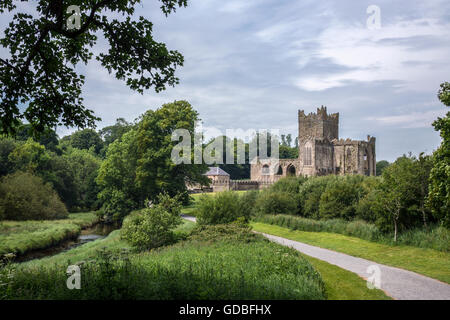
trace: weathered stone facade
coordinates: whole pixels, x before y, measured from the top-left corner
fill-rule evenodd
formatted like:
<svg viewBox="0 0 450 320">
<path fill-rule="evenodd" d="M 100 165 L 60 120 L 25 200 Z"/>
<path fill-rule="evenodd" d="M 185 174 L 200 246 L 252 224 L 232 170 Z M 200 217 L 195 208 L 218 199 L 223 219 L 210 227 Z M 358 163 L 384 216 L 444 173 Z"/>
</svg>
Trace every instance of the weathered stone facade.
<svg viewBox="0 0 450 320">
<path fill-rule="evenodd" d="M 270 159 L 256 159 L 251 166 L 251 180 L 260 182 L 262 188 L 263 186 L 272 184 L 282 177 L 290 175 L 301 176 L 318 176 L 332 174 L 342 175 L 349 174 L 376 175 L 376 167 L 375 138 L 368 136 L 366 141 L 361 141 L 346 139 L 339 139 L 339 113 L 328 114 L 326 107 L 322 107 L 317 109 L 317 113 L 311 113 L 306 116 L 303 110 L 299 110 L 298 114 L 299 136 L 298 134 L 299 150 L 299 157 L 296 159 L 282 159 L 277 161 Z"/>
</svg>

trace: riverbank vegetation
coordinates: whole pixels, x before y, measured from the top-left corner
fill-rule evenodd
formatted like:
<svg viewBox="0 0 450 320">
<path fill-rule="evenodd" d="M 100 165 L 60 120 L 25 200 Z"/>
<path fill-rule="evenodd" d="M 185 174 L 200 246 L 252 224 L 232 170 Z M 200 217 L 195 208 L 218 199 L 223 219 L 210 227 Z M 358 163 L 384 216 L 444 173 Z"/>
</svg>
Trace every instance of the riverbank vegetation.
<svg viewBox="0 0 450 320">
<path fill-rule="evenodd" d="M 0 222 L 0 256 L 5 254 L 12 253 L 16 255 L 22 255 L 30 251 L 34 250 L 47 248 L 60 243 L 65 240 L 75 238 L 80 233 L 81 229 L 91 226 L 99 221 L 96 212 L 89 212 L 87 213 L 77 213 L 69 214 L 67 219 L 49 220 L 5 221 Z"/>
<path fill-rule="evenodd" d="M 326 299 L 326 293 L 324 284 L 319 273 L 297 251 L 270 242 L 260 236 L 250 232 L 248 228 L 232 225 L 215 225 L 196 229 L 187 239 L 174 245 L 155 250 L 134 253 L 120 248 L 123 243 L 117 231 L 113 232 L 107 239 L 85 245 L 73 250 L 86 251 L 88 247 L 111 244 L 114 246 L 96 253 L 95 258 L 80 263 L 82 275 L 82 290 L 68 290 L 66 286 L 66 263 L 50 263 L 46 260 L 20 265 L 11 265 L 3 269 L 0 279 L 6 288 L 4 298 L 11 299 Z"/>
</svg>

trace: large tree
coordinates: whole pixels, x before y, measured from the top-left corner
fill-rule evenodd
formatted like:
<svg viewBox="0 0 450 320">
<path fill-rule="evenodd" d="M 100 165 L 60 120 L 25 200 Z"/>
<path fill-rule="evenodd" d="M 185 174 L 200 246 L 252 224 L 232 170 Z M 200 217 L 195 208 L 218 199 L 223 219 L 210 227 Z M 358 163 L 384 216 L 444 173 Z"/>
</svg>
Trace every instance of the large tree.
<svg viewBox="0 0 450 320">
<path fill-rule="evenodd" d="M 440 131 L 442 142 L 439 148 L 433 153 L 433 167 L 431 171 L 428 199 L 428 204 L 431 209 L 434 216 L 445 226 L 450 227 L 450 142 L 450 112 L 447 112 L 446 116 L 442 118 L 438 118 L 433 124 L 435 130 Z M 450 82 L 441 83 L 441 87 L 438 93 L 438 98 L 445 106 L 450 107 Z"/>
<path fill-rule="evenodd" d="M 198 120 L 198 114 L 187 101 L 177 101 L 163 105 L 160 109 L 147 111 L 141 118 L 138 124 L 109 146 L 106 154 L 106 158 L 101 165 L 97 181 L 102 190 L 99 195 L 105 213 L 108 218 L 120 219 L 132 209 L 142 207 L 146 199 L 156 201 L 158 194 L 164 192 L 172 196 L 179 194 L 187 195 L 186 183 L 200 183 L 204 185 L 208 183 L 207 177 L 202 174 L 207 171 L 207 166 L 202 164 L 193 164 L 194 154 L 193 149 L 195 124 Z M 188 131 L 191 138 L 190 163 L 183 163 L 177 164 L 172 161 L 172 152 L 179 143 L 178 141 L 172 141 L 172 135 L 176 129 L 184 129 Z"/>
<path fill-rule="evenodd" d="M 27 119 L 36 132 L 59 125 L 84 127 L 93 126 L 98 118 L 83 105 L 82 90 L 85 77 L 77 72 L 76 67 L 79 63 L 87 63 L 94 56 L 108 72 L 113 73 L 117 79 L 124 80 L 131 89 L 141 93 L 152 87 L 158 92 L 165 89 L 167 85 L 176 85 L 179 80 L 175 75 L 175 69 L 183 64 L 183 57 L 179 52 L 168 50 L 165 44 L 154 40 L 152 32 L 152 23 L 142 16 L 134 20 L 135 7 L 144 2 L 140 0 L 8 0 L 2 0 L 0 4 L 0 13 L 13 12 L 13 18 L 0 40 L 0 44 L 9 51 L 9 55 L 0 57 L 0 131 L 6 133 L 15 133 L 20 119 Z M 162 12 L 167 15 L 172 12 L 179 6 L 187 6 L 187 0 L 160 0 Z M 100 34 L 105 38 L 109 46 L 106 50 L 92 50 Z M 73 7 L 80 8 L 80 15 L 74 14 Z M 78 17 L 80 22 L 79 26 L 72 24 Z"/>
</svg>

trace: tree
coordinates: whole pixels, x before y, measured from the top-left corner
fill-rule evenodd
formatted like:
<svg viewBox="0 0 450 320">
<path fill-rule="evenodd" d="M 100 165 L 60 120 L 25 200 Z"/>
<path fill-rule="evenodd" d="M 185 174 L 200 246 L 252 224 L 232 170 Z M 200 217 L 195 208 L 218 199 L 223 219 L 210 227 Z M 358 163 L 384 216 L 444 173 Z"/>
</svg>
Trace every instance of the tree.
<svg viewBox="0 0 450 320">
<path fill-rule="evenodd" d="M 67 218 L 68 213 L 66 208 L 59 198 L 57 194 L 52 188 L 50 184 L 44 182 L 41 178 L 28 173 L 20 172 L 21 171 L 3 177 L 0 181 L 0 215 L 9 220 L 32 220 L 55 219 Z"/>
<path fill-rule="evenodd" d="M 439 117 L 433 124 L 435 130 L 440 132 L 442 140 L 440 147 L 433 153 L 433 168 L 431 169 L 429 191 L 427 201 L 427 205 L 431 210 L 434 216 L 446 227 L 450 227 L 450 112 L 447 112 L 446 116 L 442 118 Z M 442 103 L 448 107 L 450 106 L 450 82 L 441 83 L 441 87 L 438 93 L 438 97 Z"/>
<path fill-rule="evenodd" d="M 172 133 L 177 129 L 186 129 L 193 138 L 195 122 L 199 120 L 197 113 L 187 101 L 176 101 L 165 105 L 155 111 L 150 110 L 145 113 L 136 127 L 132 129 L 110 145 L 105 159 L 100 168 L 97 180 L 102 190 L 99 195 L 106 215 L 119 220 L 133 208 L 143 207 L 146 198 L 152 200 L 156 199 L 157 195 L 164 192 L 171 196 L 183 193 L 181 200 L 186 201 L 187 197 L 186 183 L 193 183 L 207 184 L 207 177 L 203 175 L 207 169 L 207 165 L 185 164 L 187 163 L 175 164 L 171 158 L 173 148 L 179 143 L 172 140 Z M 194 139 L 191 139 L 191 147 L 193 148 Z M 194 152 L 191 152 L 191 161 L 194 157 Z"/>
<path fill-rule="evenodd" d="M 100 136 L 95 130 L 91 129 L 84 129 L 75 132 L 67 138 L 65 139 L 72 147 L 83 150 L 88 150 L 92 148 L 95 153 L 98 155 L 103 147 L 103 141 Z"/>
<path fill-rule="evenodd" d="M 134 247 L 138 249 L 145 250 L 151 249 L 163 246 L 171 243 L 175 240 L 176 236 L 173 230 L 179 225 L 183 223 L 180 215 L 181 211 L 181 206 L 178 201 L 178 197 L 171 197 L 166 194 L 160 194 L 157 199 L 158 203 L 131 216 L 124 221 L 121 231 L 121 238 L 126 240 Z"/>
<path fill-rule="evenodd" d="M 69 169 L 73 177 L 73 182 L 75 186 L 75 204 L 78 210 L 93 210 L 98 209 L 98 201 L 97 196 L 99 192 L 99 188 L 95 181 L 101 164 L 101 159 L 100 159 L 90 152 L 86 150 L 72 149 L 63 157 L 67 160 L 69 166 L 65 170 Z"/>
<path fill-rule="evenodd" d="M 378 218 L 377 223 L 382 230 L 388 230 L 384 218 L 390 219 L 394 227 L 394 241 L 396 241 L 399 228 L 401 225 L 407 228 L 414 227 L 420 220 L 420 210 L 418 210 L 421 201 L 420 197 L 421 189 L 420 180 L 424 179 L 425 173 L 418 173 L 418 160 L 411 156 L 402 156 L 383 171 L 382 178 L 382 182 L 378 191 L 377 199 L 377 203 L 383 210 L 376 210 L 383 215 Z M 425 184 L 426 180 L 421 183 Z"/>
<path fill-rule="evenodd" d="M 37 136 L 33 134 L 32 125 L 28 124 L 21 124 L 18 128 L 15 138 L 20 141 L 25 141 L 31 138 L 35 141 L 38 142 L 42 145 L 47 149 L 57 153 L 60 155 L 62 151 L 58 147 L 59 141 L 58 136 L 55 131 L 49 128 L 44 128 L 43 132 Z"/>
<path fill-rule="evenodd" d="M 381 176 L 382 173 L 384 169 L 390 165 L 390 163 L 389 162 L 385 160 L 381 160 L 376 163 L 376 176 Z"/>
<path fill-rule="evenodd" d="M 110 47 L 105 51 L 99 50 L 95 57 L 110 73 L 114 73 L 117 79 L 124 80 L 131 89 L 141 93 L 153 86 L 156 92 L 164 90 L 167 85 L 173 86 L 180 81 L 175 75 L 176 68 L 183 65 L 183 56 L 176 51 L 169 51 L 164 43 L 160 43 L 154 40 L 152 33 L 153 24 L 142 16 L 134 21 L 135 7 L 144 2 L 140 0 L 102 0 L 53 1 L 5 0 L 0 2 L 0 13 L 14 12 L 13 19 L 4 32 L 5 36 L 0 39 L 0 44 L 9 50 L 9 58 L 0 57 L 0 131 L 6 133 L 14 133 L 20 119 L 27 119 L 35 131 L 42 132 L 46 126 L 52 128 L 57 125 L 76 126 L 80 127 L 93 126 L 98 119 L 93 112 L 85 107 L 81 95 L 85 77 L 75 72 L 78 63 L 88 63 L 94 55 L 92 48 L 100 35 L 106 39 Z M 187 0 L 161 0 L 161 11 L 166 15 L 187 4 Z M 24 2 L 35 10 L 35 14 L 31 15 L 17 8 L 17 4 Z M 78 15 L 68 10 L 70 5 L 77 5 L 80 11 Z M 68 28 L 78 16 L 81 24 L 72 28 Z M 114 18 L 121 15 L 125 18 L 121 20 Z M 18 107 L 25 104 L 25 110 Z"/>
<path fill-rule="evenodd" d="M 427 196 L 429 192 L 429 182 L 430 174 L 432 167 L 432 160 L 430 156 L 425 156 L 424 153 L 421 153 L 414 163 L 416 175 L 415 173 L 416 182 L 411 186 L 417 189 L 417 193 L 419 201 L 419 211 L 421 212 L 423 221 L 424 227 L 427 227 L 428 213 L 428 209 L 425 204 Z"/>
<path fill-rule="evenodd" d="M 14 170 L 14 165 L 13 160 L 9 159 L 9 155 L 13 152 L 16 147 L 17 143 L 14 139 L 5 137 L 0 137 L 0 177 L 8 174 L 13 172 Z"/>
<path fill-rule="evenodd" d="M 123 118 L 118 118 L 115 124 L 110 126 L 105 127 L 100 130 L 99 133 L 103 141 L 104 146 L 101 152 L 101 155 L 104 156 L 106 155 L 106 151 L 109 145 L 113 142 L 120 138 L 134 126 Z"/>
</svg>

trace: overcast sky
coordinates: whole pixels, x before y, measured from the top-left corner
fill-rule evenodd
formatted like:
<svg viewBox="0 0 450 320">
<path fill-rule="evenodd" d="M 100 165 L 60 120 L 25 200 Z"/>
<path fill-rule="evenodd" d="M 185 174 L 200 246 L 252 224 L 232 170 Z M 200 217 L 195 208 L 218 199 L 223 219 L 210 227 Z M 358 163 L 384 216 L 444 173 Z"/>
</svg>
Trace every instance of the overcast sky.
<svg viewBox="0 0 450 320">
<path fill-rule="evenodd" d="M 440 143 L 440 138 L 431 125 L 434 119 L 445 114 L 446 110 L 436 97 L 439 84 L 450 79 L 450 0 L 413 1 L 343 0 L 336 1 L 282 0 L 189 0 L 189 5 L 166 18 L 159 9 L 159 2 L 147 0 L 137 11 L 137 15 L 142 15 L 153 22 L 155 40 L 165 42 L 169 48 L 181 52 L 185 58 L 185 65 L 177 71 L 180 85 L 157 94 L 152 89 L 142 95 L 133 92 L 94 62 L 78 69 L 87 76 L 84 92 L 85 104 L 102 118 L 99 127 L 113 124 L 119 116 L 131 121 L 147 110 L 175 100 L 188 100 L 199 112 L 205 126 L 220 129 L 275 129 L 297 136 L 297 109 L 303 109 L 308 113 L 323 105 L 328 106 L 328 112 L 340 112 L 340 138 L 366 139 L 368 134 L 377 137 L 377 160 L 393 160 L 404 153 L 432 152 Z M 377 5 L 381 10 L 381 29 L 367 29 L 368 5 Z M 71 131 L 63 127 L 57 130 L 61 136 Z M 8 18 L 0 16 L 0 25 L 5 26 Z"/>
</svg>

